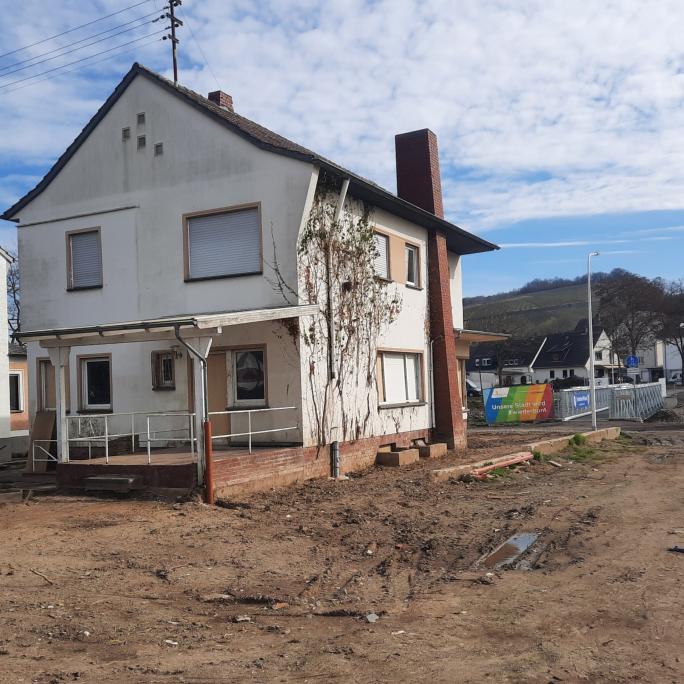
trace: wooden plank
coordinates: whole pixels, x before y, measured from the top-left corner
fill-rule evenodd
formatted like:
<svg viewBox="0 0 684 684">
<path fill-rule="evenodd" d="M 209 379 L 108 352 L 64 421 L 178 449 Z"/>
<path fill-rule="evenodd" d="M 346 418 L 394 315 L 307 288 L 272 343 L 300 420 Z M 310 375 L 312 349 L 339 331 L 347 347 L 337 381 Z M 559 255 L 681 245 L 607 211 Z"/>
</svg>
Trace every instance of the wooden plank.
<svg viewBox="0 0 684 684">
<path fill-rule="evenodd" d="M 30 435 L 29 449 L 27 463 L 24 472 L 31 473 L 42 473 L 47 471 L 47 461 L 35 461 L 35 470 L 32 458 L 34 440 L 40 443 L 41 440 L 56 440 L 56 412 L 53 410 L 41 410 L 36 413 Z M 48 449 L 54 456 L 56 451 L 56 442 L 48 445 Z M 41 445 L 45 448 L 45 444 Z M 46 459 L 48 458 L 43 454 Z"/>
</svg>

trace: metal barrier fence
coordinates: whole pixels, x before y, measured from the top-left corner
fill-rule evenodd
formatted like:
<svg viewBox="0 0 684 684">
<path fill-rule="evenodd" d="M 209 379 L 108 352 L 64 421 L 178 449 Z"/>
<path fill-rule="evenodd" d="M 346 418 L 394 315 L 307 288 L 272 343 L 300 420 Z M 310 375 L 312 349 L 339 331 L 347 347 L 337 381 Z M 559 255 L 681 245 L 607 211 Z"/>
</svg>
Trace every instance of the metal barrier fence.
<svg viewBox="0 0 684 684">
<path fill-rule="evenodd" d="M 664 406 L 660 382 L 635 385 L 622 385 L 613 387 L 613 392 L 610 410 L 610 419 L 642 421 L 652 416 Z"/>
<path fill-rule="evenodd" d="M 563 421 L 567 421 L 591 414 L 591 391 L 587 386 L 576 387 L 560 390 L 554 393 L 554 414 L 555 418 Z M 613 387 L 596 387 L 596 413 L 610 410 Z"/>
</svg>

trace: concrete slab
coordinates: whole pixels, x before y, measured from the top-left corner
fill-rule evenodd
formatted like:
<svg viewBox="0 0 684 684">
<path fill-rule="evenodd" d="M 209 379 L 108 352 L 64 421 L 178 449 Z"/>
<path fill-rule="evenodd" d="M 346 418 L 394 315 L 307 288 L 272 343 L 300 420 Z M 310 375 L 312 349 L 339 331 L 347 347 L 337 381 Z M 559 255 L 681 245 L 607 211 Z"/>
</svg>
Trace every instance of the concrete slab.
<svg viewBox="0 0 684 684">
<path fill-rule="evenodd" d="M 433 459 L 443 457 L 447 452 L 447 443 L 434 443 L 427 445 L 418 447 L 420 458 Z"/>
<path fill-rule="evenodd" d="M 418 462 L 420 457 L 419 450 L 416 448 L 411 448 L 398 451 L 382 452 L 378 452 L 376 456 L 376 464 L 379 465 L 391 467 L 398 467 Z"/>
<path fill-rule="evenodd" d="M 433 470 L 429 472 L 430 478 L 437 481 L 447 480 L 453 477 L 459 477 L 459 476 L 489 465 L 494 466 L 508 462 L 512 459 L 528 452 L 518 452 L 482 461 L 466 464 Z"/>
</svg>

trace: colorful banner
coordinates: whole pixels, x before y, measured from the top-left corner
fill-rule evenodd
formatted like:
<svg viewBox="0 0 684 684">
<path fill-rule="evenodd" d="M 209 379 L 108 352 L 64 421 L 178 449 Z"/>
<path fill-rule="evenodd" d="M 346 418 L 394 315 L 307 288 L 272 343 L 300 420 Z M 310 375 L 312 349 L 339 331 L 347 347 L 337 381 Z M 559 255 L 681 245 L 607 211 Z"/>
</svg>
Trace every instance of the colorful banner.
<svg viewBox="0 0 684 684">
<path fill-rule="evenodd" d="M 553 393 L 551 385 L 545 384 L 525 385 L 506 387 L 490 388 L 484 390 L 485 419 L 488 424 L 531 422 L 551 419 L 553 415 Z"/>
</svg>

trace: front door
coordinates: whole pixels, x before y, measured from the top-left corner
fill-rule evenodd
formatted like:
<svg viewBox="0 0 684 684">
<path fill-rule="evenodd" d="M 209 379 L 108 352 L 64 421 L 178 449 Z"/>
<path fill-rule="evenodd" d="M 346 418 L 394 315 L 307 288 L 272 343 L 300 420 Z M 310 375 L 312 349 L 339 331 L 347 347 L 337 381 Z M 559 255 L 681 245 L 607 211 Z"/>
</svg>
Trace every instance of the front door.
<svg viewBox="0 0 684 684">
<path fill-rule="evenodd" d="M 50 410 L 54 411 L 56 408 L 55 371 L 54 367 L 50 361 L 41 359 L 39 362 L 39 410 Z"/>
<path fill-rule="evenodd" d="M 228 398 L 226 352 L 218 352 L 209 354 L 207 371 L 208 377 L 208 398 L 209 412 L 225 411 L 229 403 Z M 210 420 L 213 436 L 230 434 L 230 415 L 218 415 L 210 416 Z"/>
</svg>

